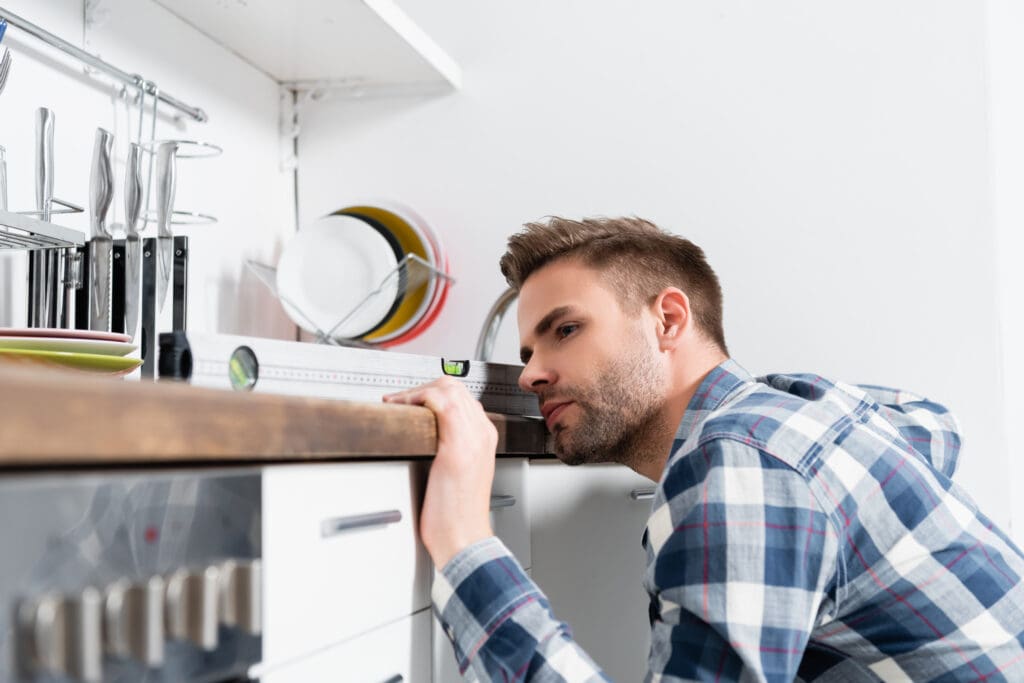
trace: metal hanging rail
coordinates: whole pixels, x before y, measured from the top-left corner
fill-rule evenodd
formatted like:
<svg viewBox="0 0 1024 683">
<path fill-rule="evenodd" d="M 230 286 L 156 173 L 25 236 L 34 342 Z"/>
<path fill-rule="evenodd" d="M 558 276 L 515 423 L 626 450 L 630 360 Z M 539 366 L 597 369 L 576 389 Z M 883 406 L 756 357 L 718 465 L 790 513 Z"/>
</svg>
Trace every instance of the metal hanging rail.
<svg viewBox="0 0 1024 683">
<path fill-rule="evenodd" d="M 9 25 L 20 29 L 47 44 L 60 50 L 86 64 L 96 69 L 104 72 L 128 85 L 143 89 L 150 95 L 154 95 L 161 101 L 199 122 L 206 122 L 209 118 L 201 108 L 190 106 L 158 89 L 155 83 L 147 80 L 137 74 L 130 74 L 110 64 L 11 12 L 0 6 L 0 18 L 5 19 Z"/>
</svg>

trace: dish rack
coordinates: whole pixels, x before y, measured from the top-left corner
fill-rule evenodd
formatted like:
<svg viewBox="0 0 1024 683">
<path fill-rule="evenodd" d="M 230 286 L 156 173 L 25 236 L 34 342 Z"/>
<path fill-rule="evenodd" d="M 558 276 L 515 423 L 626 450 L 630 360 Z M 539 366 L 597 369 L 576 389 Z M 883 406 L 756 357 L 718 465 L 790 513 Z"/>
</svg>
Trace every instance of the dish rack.
<svg viewBox="0 0 1024 683">
<path fill-rule="evenodd" d="M 276 268 L 253 260 L 247 260 L 246 265 L 277 299 L 298 313 L 307 324 L 303 327 L 315 335 L 315 343 L 364 348 L 377 348 L 377 344 L 355 339 L 336 337 L 332 333 L 361 311 L 386 296 L 399 298 L 434 279 L 441 279 L 451 283 L 455 279 L 450 275 L 435 267 L 416 254 L 408 254 L 400 260 L 395 268 L 388 272 L 376 287 L 365 295 L 354 307 L 338 319 L 336 323 L 326 330 L 319 327 L 300 307 L 279 292 L 276 283 Z"/>
<path fill-rule="evenodd" d="M 0 249 L 13 250 L 26 250 L 78 247 L 85 244 L 85 236 L 83 232 L 31 217 L 39 212 L 21 213 L 0 209 Z"/>
</svg>

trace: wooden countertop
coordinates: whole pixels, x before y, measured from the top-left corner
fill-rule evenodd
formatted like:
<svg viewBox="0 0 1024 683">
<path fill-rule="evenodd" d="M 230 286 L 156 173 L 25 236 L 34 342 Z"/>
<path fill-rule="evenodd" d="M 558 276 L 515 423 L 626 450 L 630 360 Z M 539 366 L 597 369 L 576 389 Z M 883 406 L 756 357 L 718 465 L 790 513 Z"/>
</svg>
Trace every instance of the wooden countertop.
<svg viewBox="0 0 1024 683">
<path fill-rule="evenodd" d="M 96 375 L 0 362 L 0 469 L 56 465 L 65 466 L 124 465 L 327 460 L 432 456 L 436 447 L 436 423 L 431 411 L 420 407 L 363 403 L 203 389 L 184 384 L 125 381 Z M 543 422 L 537 419 L 490 414 L 499 432 L 499 455 L 542 455 L 552 452 Z"/>
</svg>

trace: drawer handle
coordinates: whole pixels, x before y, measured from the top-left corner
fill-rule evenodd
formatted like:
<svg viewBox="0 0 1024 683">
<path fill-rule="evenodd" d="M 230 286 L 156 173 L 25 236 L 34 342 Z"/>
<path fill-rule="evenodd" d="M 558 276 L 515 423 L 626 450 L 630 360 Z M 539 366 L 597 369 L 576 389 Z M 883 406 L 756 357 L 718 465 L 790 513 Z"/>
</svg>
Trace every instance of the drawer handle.
<svg viewBox="0 0 1024 683">
<path fill-rule="evenodd" d="M 639 488 L 631 491 L 629 495 L 630 499 L 637 501 L 653 499 L 655 494 L 655 488 Z"/>
<path fill-rule="evenodd" d="M 383 681 L 383 683 L 403 683 L 404 678 L 401 674 L 397 674 Z"/>
<path fill-rule="evenodd" d="M 504 508 L 513 507 L 517 501 L 515 496 L 509 495 L 492 495 L 490 499 L 490 510 L 494 510 Z"/>
<path fill-rule="evenodd" d="M 376 526 L 380 526 L 400 522 L 403 516 L 398 509 L 379 512 L 326 519 L 321 522 L 321 537 L 330 537 L 345 531 Z"/>
</svg>

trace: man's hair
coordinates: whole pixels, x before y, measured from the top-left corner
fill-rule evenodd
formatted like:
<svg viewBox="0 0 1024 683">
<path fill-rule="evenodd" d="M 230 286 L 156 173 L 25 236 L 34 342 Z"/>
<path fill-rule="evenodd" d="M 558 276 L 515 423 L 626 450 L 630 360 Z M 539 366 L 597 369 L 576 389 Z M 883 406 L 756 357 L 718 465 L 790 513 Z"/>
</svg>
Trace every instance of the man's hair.
<svg viewBox="0 0 1024 683">
<path fill-rule="evenodd" d="M 665 287 L 675 286 L 686 293 L 699 330 L 728 355 L 723 331 L 722 293 L 718 278 L 708 263 L 702 249 L 689 240 L 666 232 L 650 222 L 636 217 L 571 219 L 550 216 L 543 220 L 525 224 L 522 230 L 509 238 L 507 251 L 500 261 L 501 271 L 511 287 L 518 291 L 530 275 L 550 262 L 563 259 L 574 259 L 599 271 L 612 287 L 626 311 L 636 314 L 644 305 L 650 305 Z"/>
</svg>

